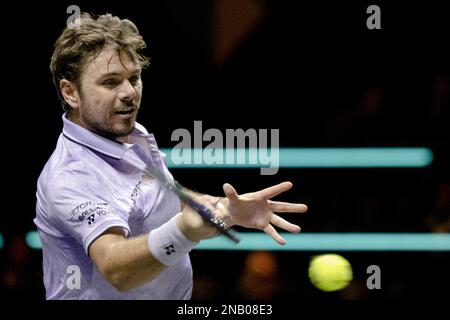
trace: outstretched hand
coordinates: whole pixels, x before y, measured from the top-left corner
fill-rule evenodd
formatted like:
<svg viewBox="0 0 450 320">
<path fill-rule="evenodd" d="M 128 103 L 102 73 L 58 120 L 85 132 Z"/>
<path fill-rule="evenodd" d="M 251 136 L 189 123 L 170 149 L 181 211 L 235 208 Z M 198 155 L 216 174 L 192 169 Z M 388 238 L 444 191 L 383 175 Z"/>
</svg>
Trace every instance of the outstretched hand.
<svg viewBox="0 0 450 320">
<path fill-rule="evenodd" d="M 284 182 L 259 191 L 240 195 L 236 191 L 231 185 L 227 183 L 222 186 L 226 197 L 221 200 L 221 204 L 227 209 L 228 213 L 226 220 L 231 220 L 230 225 L 235 225 L 262 230 L 273 238 L 277 242 L 283 246 L 287 241 L 276 231 L 275 226 L 290 232 L 300 232 L 300 227 L 287 221 L 273 212 L 279 212 L 304 213 L 308 209 L 306 205 L 298 203 L 279 202 L 270 200 L 272 198 L 292 188 L 293 184 L 290 182 Z"/>
</svg>

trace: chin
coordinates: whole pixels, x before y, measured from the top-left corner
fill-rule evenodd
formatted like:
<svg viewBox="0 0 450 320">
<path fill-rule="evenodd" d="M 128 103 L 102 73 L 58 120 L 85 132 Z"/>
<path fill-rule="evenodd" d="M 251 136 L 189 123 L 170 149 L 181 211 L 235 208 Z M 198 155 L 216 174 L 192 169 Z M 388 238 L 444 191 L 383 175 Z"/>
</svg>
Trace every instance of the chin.
<svg viewBox="0 0 450 320">
<path fill-rule="evenodd" d="M 115 130 L 113 133 L 114 136 L 119 137 L 125 137 L 129 135 L 134 131 L 135 127 L 136 126 L 131 126 L 133 127 L 124 128 L 120 130 Z"/>
</svg>

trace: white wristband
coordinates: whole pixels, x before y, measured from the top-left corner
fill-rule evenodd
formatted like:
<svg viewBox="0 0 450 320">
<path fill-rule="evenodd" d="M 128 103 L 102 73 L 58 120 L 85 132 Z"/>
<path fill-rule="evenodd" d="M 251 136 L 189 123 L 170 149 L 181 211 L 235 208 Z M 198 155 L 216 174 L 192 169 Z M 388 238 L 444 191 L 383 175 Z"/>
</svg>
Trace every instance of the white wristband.
<svg viewBox="0 0 450 320">
<path fill-rule="evenodd" d="M 191 241 L 183 234 L 176 224 L 176 220 L 180 213 L 158 228 L 150 231 L 148 238 L 148 246 L 153 256 L 164 265 L 169 266 L 174 264 L 183 256 L 190 252 L 193 247 L 199 243 L 197 242 Z"/>
</svg>

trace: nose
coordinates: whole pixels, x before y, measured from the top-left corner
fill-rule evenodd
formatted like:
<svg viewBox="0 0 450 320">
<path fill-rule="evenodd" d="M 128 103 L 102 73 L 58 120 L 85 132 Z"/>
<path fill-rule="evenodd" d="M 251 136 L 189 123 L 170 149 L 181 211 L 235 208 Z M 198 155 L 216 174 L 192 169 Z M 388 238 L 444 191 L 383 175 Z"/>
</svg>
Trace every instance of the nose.
<svg viewBox="0 0 450 320">
<path fill-rule="evenodd" d="M 119 99 L 122 100 L 126 101 L 130 101 L 136 98 L 137 94 L 137 92 L 136 88 L 132 85 L 128 79 L 125 79 L 123 83 L 121 85 L 120 91 L 118 95 Z"/>
</svg>

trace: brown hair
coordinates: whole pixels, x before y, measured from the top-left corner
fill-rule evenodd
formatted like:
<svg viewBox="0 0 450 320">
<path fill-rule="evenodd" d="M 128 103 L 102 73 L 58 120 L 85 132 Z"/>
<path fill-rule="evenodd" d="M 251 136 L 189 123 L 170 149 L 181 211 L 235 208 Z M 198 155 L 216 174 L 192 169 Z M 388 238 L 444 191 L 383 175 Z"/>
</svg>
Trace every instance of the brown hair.
<svg viewBox="0 0 450 320">
<path fill-rule="evenodd" d="M 60 36 L 55 43 L 50 65 L 53 81 L 64 110 L 71 109 L 60 92 L 59 83 L 63 79 L 73 82 L 80 88 L 79 80 L 84 67 L 88 62 L 93 60 L 106 46 L 115 49 L 119 53 L 124 52 L 136 63 L 137 63 L 143 68 L 149 64 L 149 59 L 139 52 L 146 47 L 146 45 L 135 24 L 127 19 L 123 19 L 107 14 L 94 18 L 90 15 L 86 13 L 82 13 L 78 22 L 65 28 Z"/>
</svg>

